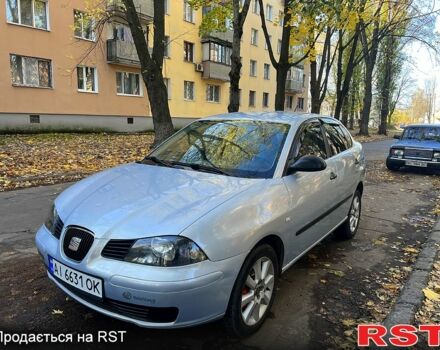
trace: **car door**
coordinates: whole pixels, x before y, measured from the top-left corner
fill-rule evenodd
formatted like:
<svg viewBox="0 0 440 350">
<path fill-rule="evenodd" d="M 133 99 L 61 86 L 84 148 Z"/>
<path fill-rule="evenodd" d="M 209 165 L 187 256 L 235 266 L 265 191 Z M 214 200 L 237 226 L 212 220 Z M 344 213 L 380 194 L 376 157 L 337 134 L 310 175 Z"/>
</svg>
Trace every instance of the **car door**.
<svg viewBox="0 0 440 350">
<path fill-rule="evenodd" d="M 350 150 L 351 146 L 343 133 L 342 127 L 339 123 L 332 121 L 328 122 L 324 120 L 323 127 L 330 150 L 331 154 L 326 164 L 333 166 L 337 172 L 337 178 L 334 182 L 335 190 L 335 195 L 334 199 L 335 205 L 334 218 L 336 224 L 344 219 L 347 215 L 351 203 L 351 199 L 358 182 L 359 177 L 357 173 L 355 154 Z M 337 203 L 340 206 L 336 207 Z"/>
<path fill-rule="evenodd" d="M 289 230 L 289 246 L 286 250 L 286 261 L 293 261 L 312 246 L 334 227 L 335 224 L 332 215 L 327 214 L 333 205 L 335 192 L 334 186 L 334 182 L 337 178 L 334 165 L 329 164 L 325 170 L 316 172 L 299 172 L 289 175 L 284 176 L 283 180 L 287 188 L 290 199 L 290 206 L 288 212 L 288 219 L 290 220 L 291 230 Z M 301 126 L 294 140 L 288 162 L 288 164 L 296 161 L 303 156 L 308 155 L 318 156 L 324 159 L 328 158 L 328 150 L 321 124 L 318 120 L 313 120 L 307 122 Z"/>
</svg>

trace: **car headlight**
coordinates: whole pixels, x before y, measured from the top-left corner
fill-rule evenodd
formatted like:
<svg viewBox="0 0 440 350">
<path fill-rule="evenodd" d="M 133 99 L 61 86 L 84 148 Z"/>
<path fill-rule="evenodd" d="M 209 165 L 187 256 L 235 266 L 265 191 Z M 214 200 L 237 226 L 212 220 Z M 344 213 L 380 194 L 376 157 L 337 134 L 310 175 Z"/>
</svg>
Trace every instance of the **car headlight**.
<svg viewBox="0 0 440 350">
<path fill-rule="evenodd" d="M 181 266 L 196 263 L 207 259 L 207 257 L 197 244 L 187 238 L 179 236 L 162 236 L 158 237 L 140 239 L 135 242 L 129 251 L 124 260 L 129 262 L 147 265 L 160 266 Z"/>
<path fill-rule="evenodd" d="M 433 158 L 440 159 L 440 152 L 434 152 L 433 157 Z"/>
<path fill-rule="evenodd" d="M 47 217 L 44 223 L 44 224 L 49 231 L 53 234 L 54 234 L 54 229 L 55 219 L 57 216 L 56 208 L 55 208 L 54 204 L 52 204 Z"/>
<path fill-rule="evenodd" d="M 391 149 L 391 155 L 394 156 L 402 156 L 404 155 L 404 151 L 401 149 Z"/>
</svg>

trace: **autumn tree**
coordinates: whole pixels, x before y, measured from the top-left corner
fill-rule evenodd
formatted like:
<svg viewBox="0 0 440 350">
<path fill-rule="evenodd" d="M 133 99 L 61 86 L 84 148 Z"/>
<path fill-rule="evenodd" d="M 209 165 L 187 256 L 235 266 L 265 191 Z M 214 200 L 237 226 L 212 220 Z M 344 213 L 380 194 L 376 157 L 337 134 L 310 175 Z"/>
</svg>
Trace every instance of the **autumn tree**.
<svg viewBox="0 0 440 350">
<path fill-rule="evenodd" d="M 223 32 L 229 29 L 228 22 L 232 23 L 233 38 L 231 56 L 231 68 L 229 73 L 230 83 L 229 97 L 228 112 L 235 112 L 239 111 L 240 99 L 240 83 L 242 63 L 241 60 L 241 42 L 243 34 L 243 29 L 250 5 L 250 0 L 190 0 L 189 3 L 196 9 L 203 7 L 209 7 L 209 12 L 203 17 L 199 32 L 201 36 L 214 32 Z"/>
<path fill-rule="evenodd" d="M 310 34 L 304 30 L 310 26 L 308 22 L 309 16 L 301 17 L 301 12 L 305 15 L 306 9 L 310 9 L 309 5 L 313 7 L 313 2 L 308 3 L 297 0 L 285 0 L 281 17 L 279 21 L 282 25 L 282 33 L 279 57 L 277 60 L 274 52 L 270 34 L 267 26 L 263 0 L 258 0 L 261 23 L 263 32 L 271 63 L 276 72 L 276 83 L 275 110 L 280 111 L 285 109 L 285 96 L 286 82 L 288 73 L 291 68 L 297 66 L 306 59 L 309 54 L 311 44 L 306 40 L 310 40 Z M 292 47 L 296 47 L 301 51 L 296 55 L 292 53 Z M 318 35 L 312 37 L 313 42 L 317 40 Z"/>
</svg>

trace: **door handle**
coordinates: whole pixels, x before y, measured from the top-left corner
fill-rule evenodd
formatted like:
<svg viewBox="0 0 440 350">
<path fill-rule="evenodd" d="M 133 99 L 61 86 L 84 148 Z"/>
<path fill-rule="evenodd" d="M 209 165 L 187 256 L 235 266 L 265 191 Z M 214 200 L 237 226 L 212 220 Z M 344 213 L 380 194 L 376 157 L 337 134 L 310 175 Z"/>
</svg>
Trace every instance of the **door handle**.
<svg viewBox="0 0 440 350">
<path fill-rule="evenodd" d="M 330 180 L 333 180 L 337 178 L 337 174 L 333 172 L 331 172 L 330 175 Z"/>
</svg>

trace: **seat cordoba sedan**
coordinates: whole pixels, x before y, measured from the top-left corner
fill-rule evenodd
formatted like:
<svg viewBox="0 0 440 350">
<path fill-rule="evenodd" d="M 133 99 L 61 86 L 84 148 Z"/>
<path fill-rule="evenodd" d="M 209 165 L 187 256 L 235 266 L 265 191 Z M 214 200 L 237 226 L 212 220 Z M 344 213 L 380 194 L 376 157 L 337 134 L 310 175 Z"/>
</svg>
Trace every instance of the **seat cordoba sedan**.
<svg viewBox="0 0 440 350">
<path fill-rule="evenodd" d="M 293 114 L 275 112 L 254 114 L 235 113 L 211 117 L 196 121 L 179 131 L 157 147 L 141 161 L 100 172 L 73 185 L 57 197 L 46 221 L 36 234 L 36 244 L 46 266 L 49 279 L 69 296 L 88 307 L 109 316 L 145 327 L 168 328 L 191 326 L 222 318 L 230 331 L 243 336 L 256 331 L 264 321 L 274 300 L 279 276 L 304 254 L 332 232 L 345 239 L 353 238 L 359 225 L 365 168 L 365 160 L 361 145 L 353 140 L 349 132 L 336 119 L 308 114 Z"/>
<path fill-rule="evenodd" d="M 399 141 L 392 145 L 386 161 L 387 168 L 391 170 L 396 171 L 403 167 L 411 167 L 435 169 L 440 169 L 440 124 L 421 124 L 419 125 L 412 125 L 405 127 L 403 134 L 396 137 Z"/>
</svg>

